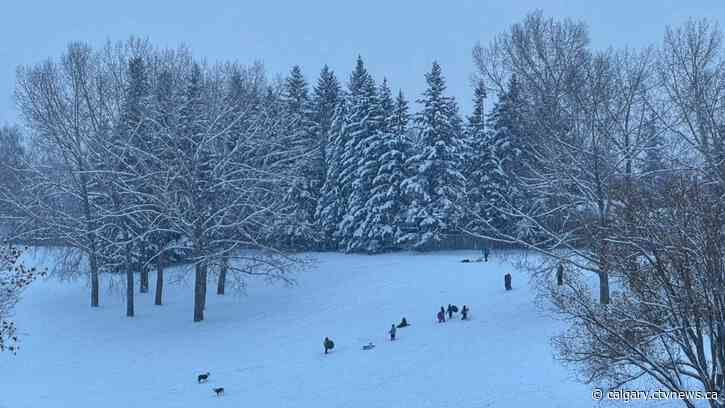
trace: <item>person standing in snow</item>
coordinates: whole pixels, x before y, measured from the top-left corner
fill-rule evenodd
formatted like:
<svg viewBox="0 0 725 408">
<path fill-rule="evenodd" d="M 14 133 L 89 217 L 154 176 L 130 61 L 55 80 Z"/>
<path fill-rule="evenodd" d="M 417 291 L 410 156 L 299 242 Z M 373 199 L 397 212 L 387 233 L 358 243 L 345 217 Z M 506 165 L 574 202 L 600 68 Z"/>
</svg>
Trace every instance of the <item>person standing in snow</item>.
<svg viewBox="0 0 725 408">
<path fill-rule="evenodd" d="M 467 320 L 468 318 L 468 314 L 469 310 L 466 305 L 463 305 L 462 312 L 461 310 L 462 315 L 461 320 Z"/>
<path fill-rule="evenodd" d="M 437 318 L 439 323 L 441 323 L 445 322 L 445 311 L 443 307 L 441 306 L 440 310 L 437 314 Z"/>
<path fill-rule="evenodd" d="M 454 313 L 458 312 L 458 308 L 454 305 L 449 304 L 447 310 L 449 316 L 449 320 L 451 320 Z"/>
<path fill-rule="evenodd" d="M 390 336 L 390 340 L 393 341 L 396 339 L 396 328 L 395 324 L 392 324 L 391 328 L 389 331 Z"/>
<path fill-rule="evenodd" d="M 328 351 L 333 349 L 334 347 L 334 342 L 330 339 L 327 337 L 326 336 L 323 342 L 324 350 L 324 354 L 328 354 Z"/>
<path fill-rule="evenodd" d="M 560 261 L 558 267 L 556 277 L 558 287 L 559 286 L 563 286 L 563 279 L 564 267 L 562 261 Z"/>
<path fill-rule="evenodd" d="M 484 247 L 482 251 L 483 254 L 484 262 L 488 262 L 489 252 L 490 254 L 489 249 L 488 247 Z"/>
</svg>

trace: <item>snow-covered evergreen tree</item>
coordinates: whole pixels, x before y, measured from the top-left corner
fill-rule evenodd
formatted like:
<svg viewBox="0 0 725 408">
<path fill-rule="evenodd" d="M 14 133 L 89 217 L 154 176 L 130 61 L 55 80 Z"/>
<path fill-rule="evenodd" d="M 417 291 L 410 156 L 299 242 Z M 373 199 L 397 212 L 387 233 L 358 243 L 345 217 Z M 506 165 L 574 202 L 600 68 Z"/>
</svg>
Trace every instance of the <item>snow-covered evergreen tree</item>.
<svg viewBox="0 0 725 408">
<path fill-rule="evenodd" d="M 500 211 L 506 208 L 511 208 L 524 200 L 524 194 L 517 181 L 518 177 L 524 177 L 529 168 L 523 153 L 525 136 L 520 118 L 520 98 L 517 79 L 513 76 L 509 82 L 507 91 L 500 95 L 488 118 L 490 130 L 488 138 L 488 144 L 490 159 L 484 170 L 487 174 L 487 186 L 483 193 L 489 197 L 481 215 L 486 217 L 487 222 L 501 232 L 513 232 L 515 220 L 511 219 L 508 211 Z"/>
<path fill-rule="evenodd" d="M 473 107 L 473 112 L 468 118 L 466 129 L 466 138 L 468 145 L 465 174 L 466 178 L 466 185 L 467 211 L 468 209 L 466 228 L 479 233 L 489 230 L 488 223 L 493 222 L 491 207 L 496 205 L 498 190 L 495 184 L 496 177 L 494 173 L 499 170 L 498 164 L 490 138 L 490 133 L 486 133 L 486 114 L 485 109 L 486 91 L 484 82 L 479 79 L 474 90 Z"/>
<path fill-rule="evenodd" d="M 401 233 L 403 203 L 401 189 L 401 185 L 405 178 L 404 166 L 405 156 L 403 135 L 398 132 L 404 132 L 406 127 L 404 112 L 396 112 L 396 107 L 386 80 L 384 80 L 379 89 L 378 101 L 383 118 L 381 130 L 376 140 L 377 146 L 376 153 L 378 158 L 377 173 L 372 181 L 369 200 L 366 205 L 366 217 L 362 225 L 365 250 L 372 253 L 396 249 Z"/>
<path fill-rule="evenodd" d="M 407 135 L 410 118 L 409 107 L 408 102 L 405 98 L 402 91 L 400 89 L 396 98 L 391 121 L 391 128 L 394 134 L 405 137 Z"/>
<path fill-rule="evenodd" d="M 332 119 L 330 129 L 330 139 L 326 151 L 326 169 L 325 182 L 322 187 L 316 215 L 321 231 L 323 249 L 338 249 L 339 243 L 336 236 L 347 206 L 347 199 L 340 181 L 342 170 L 342 159 L 348 136 L 347 123 L 347 97 L 341 91 L 340 99 Z"/>
<path fill-rule="evenodd" d="M 314 229 L 315 221 L 315 213 L 322 183 L 322 156 L 319 142 L 315 136 L 313 128 L 311 104 L 307 83 L 299 66 L 294 66 L 283 84 L 282 101 L 285 114 L 285 128 L 286 140 L 294 145 L 293 151 L 300 152 L 301 156 L 290 163 L 295 169 L 297 174 L 290 186 L 288 192 L 288 199 L 293 210 L 290 215 L 279 220 L 279 226 L 274 238 L 280 240 L 293 248 L 302 249 L 313 245 L 318 239 Z"/>
<path fill-rule="evenodd" d="M 327 146 L 331 138 L 330 133 L 337 106 L 341 97 L 341 90 L 340 85 L 333 71 L 326 64 L 322 69 L 319 77 L 313 91 L 312 102 L 312 121 L 314 138 L 319 141 L 322 166 L 320 170 L 320 179 L 324 180 L 327 164 Z"/>
<path fill-rule="evenodd" d="M 431 72 L 425 75 L 429 87 L 418 101 L 424 107 L 415 117 L 415 123 L 418 128 L 419 150 L 405 162 L 412 174 L 403 182 L 403 188 L 410 200 L 410 206 L 406 215 L 406 223 L 416 230 L 405 235 L 405 240 L 415 248 L 423 249 L 428 244 L 442 239 L 445 234 L 455 229 L 463 212 L 462 208 L 465 186 L 465 178 L 462 173 L 463 169 L 463 154 L 465 147 L 462 125 L 454 99 L 444 95 L 446 87 L 440 66 L 434 62 Z"/>
<path fill-rule="evenodd" d="M 340 224 L 339 233 L 342 248 L 346 251 L 367 251 L 367 237 L 370 227 L 366 222 L 370 210 L 368 206 L 373 180 L 378 173 L 379 159 L 383 151 L 382 140 L 382 131 L 384 124 L 384 118 L 380 106 L 377 89 L 374 80 L 365 68 L 362 59 L 358 58 L 356 68 L 350 79 L 348 126 L 349 136 L 342 155 L 342 164 L 341 181 L 349 192 L 345 216 Z"/>
</svg>

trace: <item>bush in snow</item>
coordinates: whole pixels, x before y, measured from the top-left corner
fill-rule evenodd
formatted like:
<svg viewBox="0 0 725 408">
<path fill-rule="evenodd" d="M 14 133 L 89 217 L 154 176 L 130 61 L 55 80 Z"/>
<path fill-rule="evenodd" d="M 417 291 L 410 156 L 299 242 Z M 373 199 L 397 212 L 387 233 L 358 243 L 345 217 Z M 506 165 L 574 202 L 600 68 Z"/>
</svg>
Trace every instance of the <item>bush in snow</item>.
<svg viewBox="0 0 725 408">
<path fill-rule="evenodd" d="M 22 253 L 19 249 L 7 243 L 0 248 L 0 352 L 5 351 L 16 352 L 18 348 L 17 328 L 14 321 L 10 320 L 14 306 L 17 304 L 21 293 L 37 276 L 44 273 L 38 273 L 35 268 L 29 268 L 22 263 L 20 259 Z"/>
</svg>

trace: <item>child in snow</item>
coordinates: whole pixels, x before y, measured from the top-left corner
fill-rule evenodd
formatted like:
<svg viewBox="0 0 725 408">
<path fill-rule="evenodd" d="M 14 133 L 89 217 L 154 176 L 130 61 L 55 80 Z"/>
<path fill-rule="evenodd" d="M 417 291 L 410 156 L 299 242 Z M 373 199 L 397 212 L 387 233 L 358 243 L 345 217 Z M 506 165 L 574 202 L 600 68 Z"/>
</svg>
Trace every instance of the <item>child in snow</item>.
<svg viewBox="0 0 725 408">
<path fill-rule="evenodd" d="M 400 328 L 406 327 L 409 326 L 409 325 L 405 317 L 403 317 L 401 321 L 398 325 L 397 327 Z"/>
<path fill-rule="evenodd" d="M 466 305 L 464 305 L 461 312 L 462 314 L 461 320 L 467 320 L 468 318 L 468 314 L 469 310 Z"/>
<path fill-rule="evenodd" d="M 389 329 L 390 339 L 392 341 L 394 341 L 396 336 L 396 328 L 395 324 L 392 324 L 390 331 Z"/>
<path fill-rule="evenodd" d="M 324 350 L 325 355 L 326 354 L 328 354 L 328 351 L 333 349 L 334 347 L 334 342 L 330 339 L 327 337 L 326 336 L 323 342 Z"/>
<path fill-rule="evenodd" d="M 439 323 L 441 323 L 445 322 L 445 315 L 443 307 L 441 307 L 441 309 L 437 314 L 437 319 Z"/>
<path fill-rule="evenodd" d="M 458 312 L 458 308 L 454 305 L 449 304 L 448 307 L 447 311 L 449 316 L 449 320 L 453 318 L 452 317 L 453 314 Z"/>
</svg>

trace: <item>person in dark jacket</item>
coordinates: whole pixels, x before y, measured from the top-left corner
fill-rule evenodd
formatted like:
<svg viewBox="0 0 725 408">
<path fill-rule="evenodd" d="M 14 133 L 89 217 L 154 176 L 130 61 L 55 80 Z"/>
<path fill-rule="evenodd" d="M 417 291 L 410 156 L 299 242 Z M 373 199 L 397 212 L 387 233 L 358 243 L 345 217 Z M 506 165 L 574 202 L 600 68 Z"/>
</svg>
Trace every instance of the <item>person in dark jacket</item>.
<svg viewBox="0 0 725 408">
<path fill-rule="evenodd" d="M 396 325 L 392 323 L 391 328 L 389 331 L 390 336 L 390 340 L 393 341 L 396 339 Z"/>
<path fill-rule="evenodd" d="M 469 310 L 466 305 L 464 305 L 461 312 L 462 314 L 461 320 L 467 320 L 468 318 L 468 314 Z"/>
<path fill-rule="evenodd" d="M 439 323 L 441 323 L 445 322 L 445 311 L 443 307 L 441 306 L 440 310 L 437 314 L 437 318 Z"/>
<path fill-rule="evenodd" d="M 326 354 L 328 354 L 328 351 L 333 349 L 334 347 L 334 342 L 330 339 L 327 337 L 326 336 L 323 342 L 324 350 L 325 355 Z"/>
<path fill-rule="evenodd" d="M 458 312 L 458 308 L 454 305 L 449 304 L 447 310 L 449 318 L 451 321 L 453 314 Z"/>
<path fill-rule="evenodd" d="M 490 252 L 488 247 L 484 247 L 482 253 L 483 251 L 483 254 L 484 262 L 488 262 L 488 259 Z"/>
<path fill-rule="evenodd" d="M 558 267 L 556 277 L 558 287 L 559 286 L 563 286 L 563 281 L 564 267 L 562 262 L 560 260 Z"/>
<path fill-rule="evenodd" d="M 401 328 L 409 326 L 409 324 L 404 316 L 401 321 L 397 326 L 399 328 Z"/>
<path fill-rule="evenodd" d="M 512 290 L 512 277 L 510 273 L 508 273 L 504 275 L 505 281 L 505 290 L 510 291 L 508 290 Z"/>
</svg>

